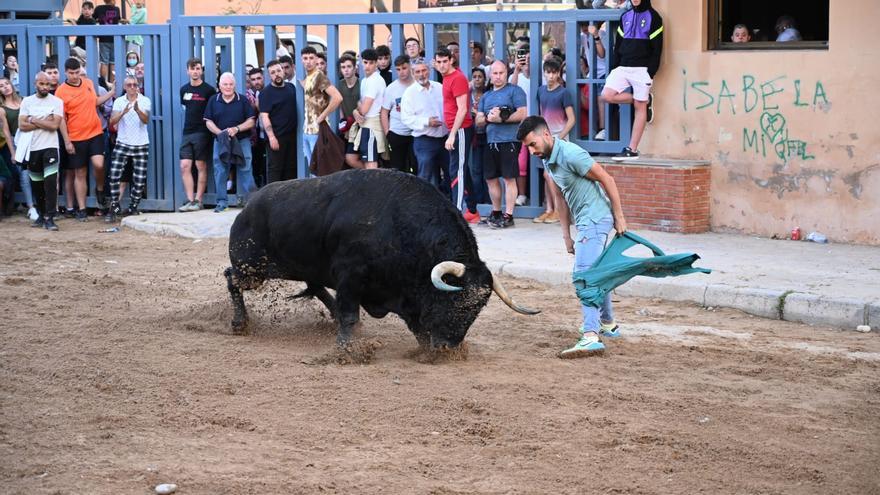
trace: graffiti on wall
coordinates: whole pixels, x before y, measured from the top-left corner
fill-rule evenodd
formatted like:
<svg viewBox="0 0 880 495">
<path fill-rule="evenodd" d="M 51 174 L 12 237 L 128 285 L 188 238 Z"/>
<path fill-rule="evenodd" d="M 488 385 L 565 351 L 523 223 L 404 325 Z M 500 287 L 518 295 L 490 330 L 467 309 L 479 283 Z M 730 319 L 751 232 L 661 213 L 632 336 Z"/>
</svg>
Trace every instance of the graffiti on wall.
<svg viewBox="0 0 880 495">
<path fill-rule="evenodd" d="M 749 74 L 744 74 L 739 78 L 714 82 L 703 80 L 688 80 L 687 69 L 683 69 L 684 81 L 682 95 L 683 111 L 709 111 L 718 114 L 737 115 L 742 113 L 755 116 L 754 125 L 742 129 L 742 151 L 765 157 L 775 157 L 786 163 L 793 160 L 811 160 L 816 157 L 809 152 L 809 143 L 790 134 L 787 116 L 792 108 L 810 107 L 828 112 L 832 105 L 821 81 L 804 81 L 783 76 L 763 80 Z"/>
</svg>

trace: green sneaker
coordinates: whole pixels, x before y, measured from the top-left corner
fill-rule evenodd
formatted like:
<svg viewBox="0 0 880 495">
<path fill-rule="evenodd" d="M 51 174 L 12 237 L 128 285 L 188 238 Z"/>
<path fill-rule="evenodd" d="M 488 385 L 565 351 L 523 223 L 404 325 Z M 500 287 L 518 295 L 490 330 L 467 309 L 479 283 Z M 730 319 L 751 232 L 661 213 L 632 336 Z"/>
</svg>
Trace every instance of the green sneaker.
<svg viewBox="0 0 880 495">
<path fill-rule="evenodd" d="M 600 341 L 597 332 L 586 332 L 573 347 L 564 350 L 559 353 L 557 357 L 564 359 L 571 359 L 603 354 L 606 346 Z"/>
<path fill-rule="evenodd" d="M 613 321 L 609 323 L 601 323 L 600 331 L 599 333 L 602 337 L 609 338 L 616 338 L 620 337 L 619 326 Z"/>
</svg>

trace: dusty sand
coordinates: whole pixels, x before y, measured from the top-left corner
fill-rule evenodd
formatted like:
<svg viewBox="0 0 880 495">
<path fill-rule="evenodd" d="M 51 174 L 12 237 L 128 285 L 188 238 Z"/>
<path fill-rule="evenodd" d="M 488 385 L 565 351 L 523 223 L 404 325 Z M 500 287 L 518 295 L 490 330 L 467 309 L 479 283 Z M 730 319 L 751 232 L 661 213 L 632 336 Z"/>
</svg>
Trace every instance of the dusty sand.
<svg viewBox="0 0 880 495">
<path fill-rule="evenodd" d="M 880 494 L 880 337 L 755 318 L 738 312 L 636 299 L 622 300 L 616 307 L 625 338 L 610 343 L 605 357 L 566 361 L 554 355 L 575 340 L 579 311 L 571 290 L 505 278 L 507 289 L 523 304 L 544 310 L 538 317 L 516 315 L 494 297 L 468 333 L 466 356 L 434 361 L 422 359 L 414 339 L 395 316 L 377 320 L 365 316 L 356 337 L 373 354 L 366 364 L 339 364 L 332 356 L 336 330 L 316 301 L 286 301 L 299 285 L 279 282 L 246 296 L 252 319 L 252 336 L 230 335 L 231 309 L 222 273 L 228 262 L 225 241 L 151 237 L 125 230 L 114 234 L 97 233 L 104 223 L 61 221 L 61 233 L 30 229 L 21 217 L 0 222 L 2 337 L 0 348 L 0 493 L 147 494 L 157 483 L 177 482 L 180 494 L 379 493 L 683 493 Z"/>
</svg>

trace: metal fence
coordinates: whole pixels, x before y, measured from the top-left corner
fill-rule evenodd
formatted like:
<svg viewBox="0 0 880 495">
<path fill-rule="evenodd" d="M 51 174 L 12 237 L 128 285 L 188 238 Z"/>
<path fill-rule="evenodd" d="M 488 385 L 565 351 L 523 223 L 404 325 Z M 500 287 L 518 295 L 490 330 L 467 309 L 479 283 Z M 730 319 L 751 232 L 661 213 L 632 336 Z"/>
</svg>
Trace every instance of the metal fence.
<svg viewBox="0 0 880 495">
<path fill-rule="evenodd" d="M 326 29 L 327 70 L 330 81 L 338 81 L 336 60 L 343 50 L 360 50 L 386 42 L 373 39 L 374 25 L 390 26 L 392 59 L 404 52 L 404 25 L 421 25 L 422 41 L 426 58 L 432 58 L 438 44 L 438 28 L 450 26 L 462 50 L 460 69 L 469 76 L 471 67 L 469 46 L 473 40 L 494 47 L 486 53 L 491 59 L 510 60 L 510 25 L 526 26 L 530 43 L 530 106 L 532 115 L 537 113 L 537 92 L 543 73 L 542 33 L 547 22 L 564 25 L 564 38 L 558 43 L 565 55 L 565 88 L 578 110 L 582 86 L 589 86 L 590 101 L 588 122 L 583 125 L 587 133 L 582 136 L 581 111 L 574 111 L 578 120 L 569 138 L 592 153 L 615 153 L 627 144 L 630 136 L 631 107 L 622 105 L 616 113 L 606 107 L 604 127 L 610 140 L 598 141 L 593 139 L 598 128 L 597 98 L 605 79 L 597 77 L 595 51 L 587 74 L 580 73 L 581 27 L 587 23 L 608 22 L 607 32 L 613 37 L 621 11 L 607 10 L 357 14 L 329 15 L 261 15 L 193 16 L 182 15 L 182 0 L 174 0 L 172 4 L 172 18 L 169 24 L 155 25 L 86 26 L 32 25 L 0 23 L 0 41 L 14 41 L 21 67 L 21 93 L 32 94 L 34 74 L 49 57 L 55 57 L 62 65 L 69 54 L 73 36 L 83 36 L 86 41 L 86 70 L 90 76 L 98 73 L 98 36 L 113 36 L 117 94 L 121 96 L 125 70 L 125 35 L 144 36 L 142 55 L 145 71 L 145 95 L 154 102 L 150 125 L 151 151 L 146 198 L 142 209 L 172 210 L 184 200 L 178 157 L 183 125 L 183 113 L 177 89 L 187 82 L 186 60 L 195 56 L 204 60 L 206 81 L 213 83 L 209 75 L 218 74 L 218 65 L 232 69 L 240 93 L 245 91 L 245 55 L 248 32 L 262 32 L 263 61 L 275 58 L 279 26 L 292 27 L 295 40 L 304 40 L 320 26 Z M 532 159 L 530 168 L 529 205 L 517 213 L 528 217 L 540 213 L 538 160 Z M 340 46 L 340 27 L 358 26 L 358 46 Z M 301 153 L 297 153 L 297 177 L 307 177 L 307 165 Z M 301 85 L 297 85 L 299 119 L 302 123 L 303 97 Z M 204 200 L 209 204 L 214 201 L 212 181 Z M 297 80 L 305 77 L 303 64 L 296 64 Z M 605 56 L 609 62 L 613 56 L 613 43 L 608 43 Z"/>
</svg>

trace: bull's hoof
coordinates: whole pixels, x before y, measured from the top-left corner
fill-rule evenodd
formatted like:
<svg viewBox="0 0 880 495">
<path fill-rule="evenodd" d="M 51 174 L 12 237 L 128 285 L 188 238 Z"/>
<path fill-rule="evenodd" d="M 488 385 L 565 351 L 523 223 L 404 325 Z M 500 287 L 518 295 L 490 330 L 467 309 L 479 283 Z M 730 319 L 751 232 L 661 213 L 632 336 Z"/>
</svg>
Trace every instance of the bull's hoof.
<svg viewBox="0 0 880 495">
<path fill-rule="evenodd" d="M 245 321 L 232 321 L 232 331 L 233 335 L 249 335 L 248 321 L 244 320 Z"/>
</svg>

